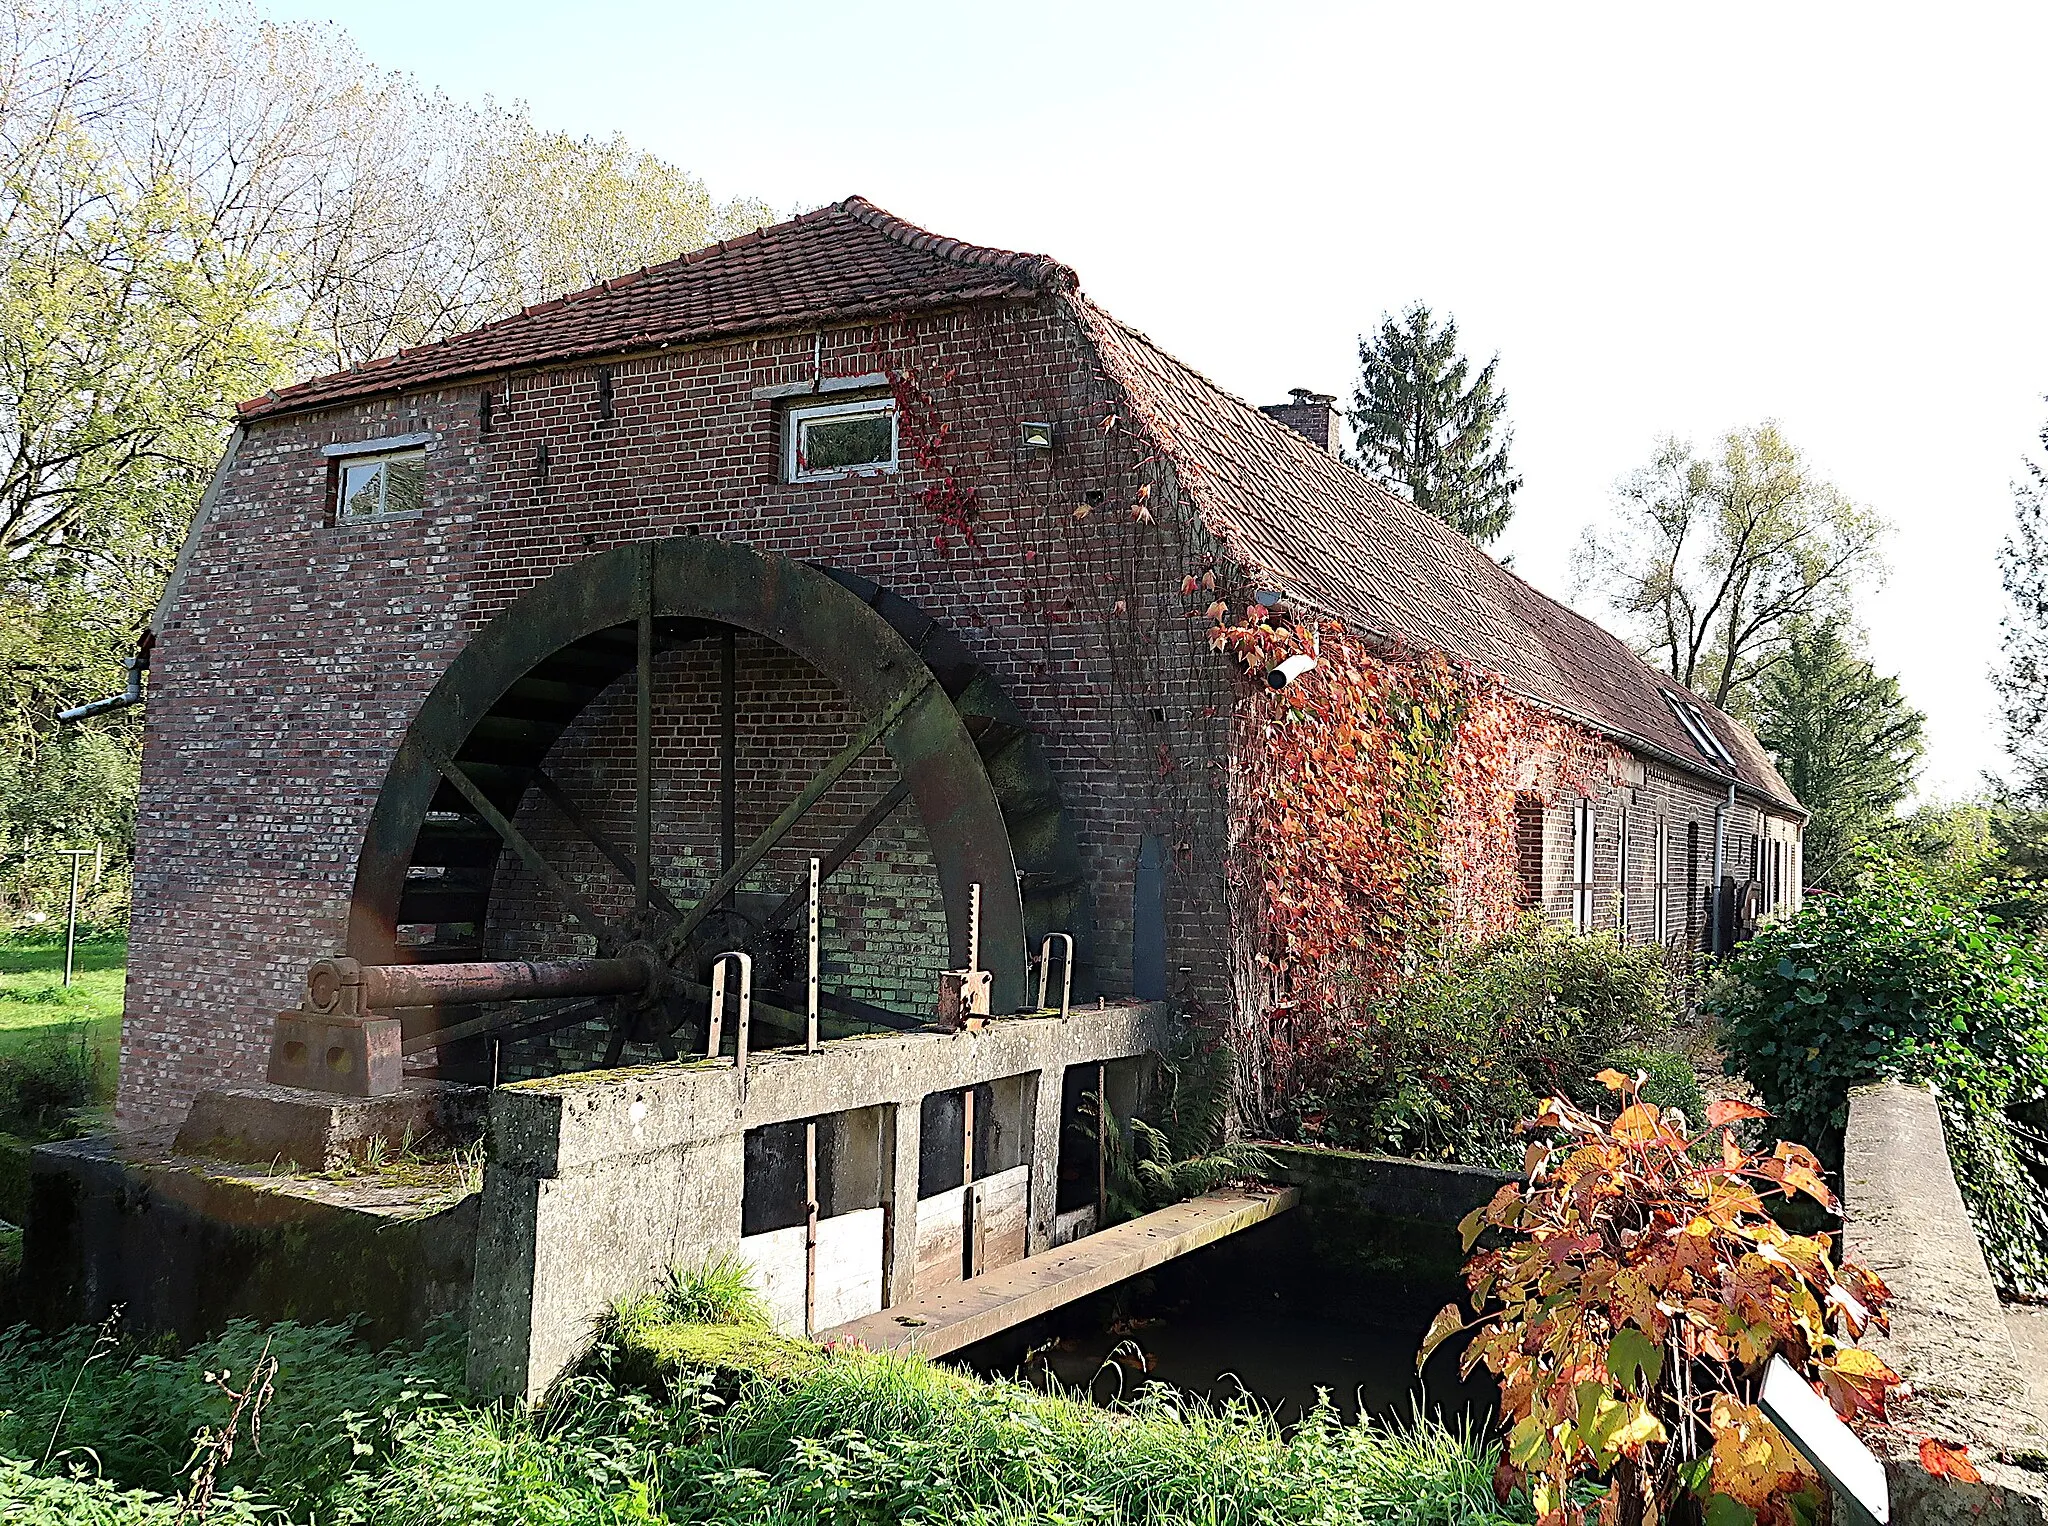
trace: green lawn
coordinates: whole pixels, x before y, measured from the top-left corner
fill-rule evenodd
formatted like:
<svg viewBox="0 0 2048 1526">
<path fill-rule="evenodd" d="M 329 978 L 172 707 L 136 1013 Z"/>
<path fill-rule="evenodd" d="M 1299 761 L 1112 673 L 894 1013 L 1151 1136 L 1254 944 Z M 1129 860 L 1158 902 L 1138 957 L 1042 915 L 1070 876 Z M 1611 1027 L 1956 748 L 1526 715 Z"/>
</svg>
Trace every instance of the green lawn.
<svg viewBox="0 0 2048 1526">
<path fill-rule="evenodd" d="M 76 948 L 73 985 L 63 986 L 64 942 L 61 934 L 0 936 L 0 1058 L 44 1046 L 82 1028 L 101 1057 L 100 1071 L 103 1087 L 110 1096 L 118 1058 L 119 1029 L 125 980 L 126 936 L 81 939 Z"/>
</svg>

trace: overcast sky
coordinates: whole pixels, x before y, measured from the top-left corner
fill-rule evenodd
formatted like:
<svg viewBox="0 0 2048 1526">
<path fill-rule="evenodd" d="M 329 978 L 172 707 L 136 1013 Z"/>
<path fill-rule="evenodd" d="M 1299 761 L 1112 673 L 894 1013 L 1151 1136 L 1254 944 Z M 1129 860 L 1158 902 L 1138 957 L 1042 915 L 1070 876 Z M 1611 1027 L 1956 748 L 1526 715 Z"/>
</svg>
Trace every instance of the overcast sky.
<svg viewBox="0 0 2048 1526">
<path fill-rule="evenodd" d="M 272 15 L 336 20 L 377 60 L 460 96 L 526 100 L 540 125 L 628 137 L 703 176 L 718 196 L 748 192 L 786 210 L 858 192 L 917 223 L 973 241 L 1050 253 L 1076 267 L 1089 294 L 1242 397 L 1269 403 L 1299 385 L 1349 394 L 1359 332 L 1418 297 L 1457 317 L 1469 354 L 1500 354 L 1526 487 L 1503 548 L 1540 587 L 1565 594 L 1568 549 L 1663 433 L 1709 442 L 1724 430 L 1774 417 L 1827 477 L 1895 523 L 1889 582 L 1861 608 L 1877 661 L 1931 717 L 1927 793 L 1961 794 L 2001 760 L 1988 681 L 2002 602 L 1993 557 L 2011 517 L 2009 484 L 2048 411 L 2048 273 L 2042 226 L 2048 7 L 1355 5 L 828 3 L 539 5 L 528 0 L 266 0 Z"/>
</svg>

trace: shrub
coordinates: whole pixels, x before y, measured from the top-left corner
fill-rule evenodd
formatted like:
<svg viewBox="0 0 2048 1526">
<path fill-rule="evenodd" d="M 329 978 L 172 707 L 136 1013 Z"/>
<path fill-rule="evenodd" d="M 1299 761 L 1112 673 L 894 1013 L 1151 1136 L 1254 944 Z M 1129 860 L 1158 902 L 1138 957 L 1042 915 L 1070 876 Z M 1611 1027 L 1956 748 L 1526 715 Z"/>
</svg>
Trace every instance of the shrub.
<svg viewBox="0 0 2048 1526">
<path fill-rule="evenodd" d="M 1788 1525 L 1812 1519 L 1822 1491 L 1812 1471 L 1755 1404 L 1764 1366 L 1779 1355 L 1821 1388 L 1842 1417 L 1881 1420 L 1900 1379 L 1873 1356 L 1847 1343 L 1890 1295 L 1876 1276 L 1833 1260 L 1829 1237 L 1792 1235 L 1765 1212 L 1765 1199 L 1801 1194 L 1834 1208 L 1811 1151 L 1787 1142 L 1765 1157 L 1741 1149 L 1726 1124 L 1767 1115 L 1745 1102 L 1716 1102 L 1699 1134 L 1684 1134 L 1622 1074 L 1607 1070 L 1600 1077 L 1622 1106 L 1608 1121 L 1553 1098 L 1531 1122 L 1562 1137 L 1529 1145 L 1523 1183 L 1506 1185 L 1462 1225 L 1468 1252 L 1488 1228 L 1515 1238 L 1474 1255 L 1465 1271 L 1480 1329 L 1462 1357 L 1466 1373 L 1482 1364 L 1500 1379 L 1508 1466 L 1529 1485 L 1539 1517 L 1571 1526 L 1586 1519 L 1589 1490 L 1605 1486 L 1597 1515 L 1602 1522 L 1663 1521 L 1682 1493 L 1696 1497 L 1711 1523 Z M 1468 1326 L 1454 1303 L 1433 1321 L 1421 1358 Z"/>
<path fill-rule="evenodd" d="M 1677 1051 L 1629 1047 L 1610 1052 L 1604 1059 L 1605 1067 L 1620 1073 L 1643 1076 L 1640 1086 L 1641 1098 L 1665 1112 L 1677 1111 L 1690 1123 L 1696 1124 L 1705 1118 L 1707 1102 L 1690 1058 Z M 1589 1077 L 1586 1084 L 1574 1089 L 1573 1098 L 1583 1104 L 1601 1102 L 1605 1096 L 1596 1079 Z"/>
<path fill-rule="evenodd" d="M 241 1447 L 219 1474 L 223 1491 L 239 1486 L 291 1508 L 319 1499 L 345 1472 L 390 1458 L 419 1412 L 456 1390 L 463 1360 L 461 1332 L 443 1328 L 417 1353 L 372 1351 L 343 1326 L 257 1325 L 242 1319 L 182 1356 L 168 1356 L 85 1328 L 45 1338 L 19 1327 L 0 1333 L 0 1454 L 64 1465 L 82 1462 L 130 1487 L 175 1494 L 193 1461 L 195 1434 L 224 1423 L 231 1401 L 203 1375 L 224 1370 L 241 1380 L 267 1355 L 278 1361 L 273 1398 L 263 1412 L 261 1448 Z"/>
<path fill-rule="evenodd" d="M 1670 1027 L 1672 984 L 1664 950 L 1625 943 L 1611 933 L 1579 934 L 1532 917 L 1514 930 L 1453 953 L 1417 975 L 1349 1028 L 1326 1059 L 1323 1084 L 1303 1109 L 1303 1131 L 1340 1144 L 1419 1156 L 1493 1163 L 1519 1155 L 1513 1131 L 1546 1094 L 1574 1091 L 1615 1048 L 1652 1039 Z"/>
<path fill-rule="evenodd" d="M 69 1137 L 77 1132 L 80 1118 L 108 1098 L 111 1080 L 101 1052 L 87 1027 L 81 1026 L 36 1033 L 8 1053 L 0 1053 L 0 1130 L 34 1142 Z"/>
<path fill-rule="evenodd" d="M 1852 1085 L 1887 1078 L 1936 1082 L 1957 1177 L 1980 1239 L 2001 1285 L 2022 1293 L 2048 1292 L 2048 1209 L 2027 1170 L 2028 1146 L 2004 1110 L 2048 1093 L 2048 1016 L 2040 1010 L 2048 968 L 2032 945 L 1979 904 L 1952 899 L 1914 870 L 1872 859 L 1848 893 L 1811 900 L 1798 914 L 1762 931 L 1735 954 L 1708 994 L 1707 1007 L 1720 1021 L 1729 1069 L 1741 1071 L 1791 1132 L 1831 1159 L 1838 1155 Z"/>
<path fill-rule="evenodd" d="M 1081 1102 L 1083 1125 L 1093 1139 L 1106 1141 L 1110 1217 L 1120 1221 L 1161 1209 L 1232 1182 L 1269 1179 L 1277 1168 L 1269 1153 L 1247 1140 L 1226 1137 L 1233 1057 L 1228 1044 L 1191 1022 L 1170 1053 L 1160 1056 L 1149 1108 L 1157 1122 L 1141 1116 L 1119 1121 L 1105 1099 L 1091 1094 Z"/>
</svg>

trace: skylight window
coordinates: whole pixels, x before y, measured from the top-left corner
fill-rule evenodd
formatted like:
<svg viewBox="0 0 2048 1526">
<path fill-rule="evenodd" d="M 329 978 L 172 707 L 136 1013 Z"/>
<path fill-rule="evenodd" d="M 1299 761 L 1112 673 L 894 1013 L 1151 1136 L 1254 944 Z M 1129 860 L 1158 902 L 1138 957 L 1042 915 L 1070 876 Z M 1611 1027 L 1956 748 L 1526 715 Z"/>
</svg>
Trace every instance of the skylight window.
<svg viewBox="0 0 2048 1526">
<path fill-rule="evenodd" d="M 1701 753 L 1725 768 L 1734 769 L 1734 759 L 1713 728 L 1702 706 L 1695 701 L 1665 690 L 1664 696 L 1669 706 Z"/>
<path fill-rule="evenodd" d="M 794 407 L 789 411 L 786 438 L 785 476 L 791 481 L 823 480 L 874 471 L 892 471 L 897 468 L 898 439 L 896 403 L 890 397 L 847 402 Z"/>
</svg>

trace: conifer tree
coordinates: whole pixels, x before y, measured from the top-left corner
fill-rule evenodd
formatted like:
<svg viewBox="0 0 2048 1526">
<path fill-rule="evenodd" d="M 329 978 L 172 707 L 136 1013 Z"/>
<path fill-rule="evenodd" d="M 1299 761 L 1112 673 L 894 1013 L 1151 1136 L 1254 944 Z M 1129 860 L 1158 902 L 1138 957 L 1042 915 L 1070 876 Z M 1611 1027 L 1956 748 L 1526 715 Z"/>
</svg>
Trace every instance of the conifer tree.
<svg viewBox="0 0 2048 1526">
<path fill-rule="evenodd" d="M 1896 678 L 1879 675 L 1832 621 L 1794 633 L 1782 659 L 1759 679 L 1754 694 L 1757 739 L 1771 752 L 1785 781 L 1811 814 L 1804 837 L 1804 863 L 1808 884 L 1830 888 L 1852 864 L 1854 850 L 1893 835 L 1899 828 L 1898 808 L 1910 794 L 1924 747 L 1924 715 L 1904 699 Z"/>
<path fill-rule="evenodd" d="M 1522 484 L 1507 460 L 1513 432 L 1505 423 L 1507 395 L 1496 386 L 1497 356 L 1472 376 L 1469 362 L 1459 351 L 1455 319 L 1446 319 L 1439 327 L 1428 307 L 1418 302 L 1398 318 L 1387 314 L 1377 335 L 1360 338 L 1361 371 L 1352 414 L 1356 448 L 1363 465 L 1406 486 L 1415 504 L 1482 545 L 1496 539 L 1512 517 L 1514 495 Z"/>
<path fill-rule="evenodd" d="M 1992 677 L 2002 701 L 2002 717 L 2006 748 L 2016 766 L 2018 793 L 2034 804 L 2048 803 L 2048 466 L 2031 457 L 2024 462 L 2024 475 L 2013 484 L 2016 525 L 2000 551 L 1999 564 L 2010 606 L 2002 622 L 2002 660 Z M 2048 451 L 2048 426 L 2038 437 Z"/>
</svg>

